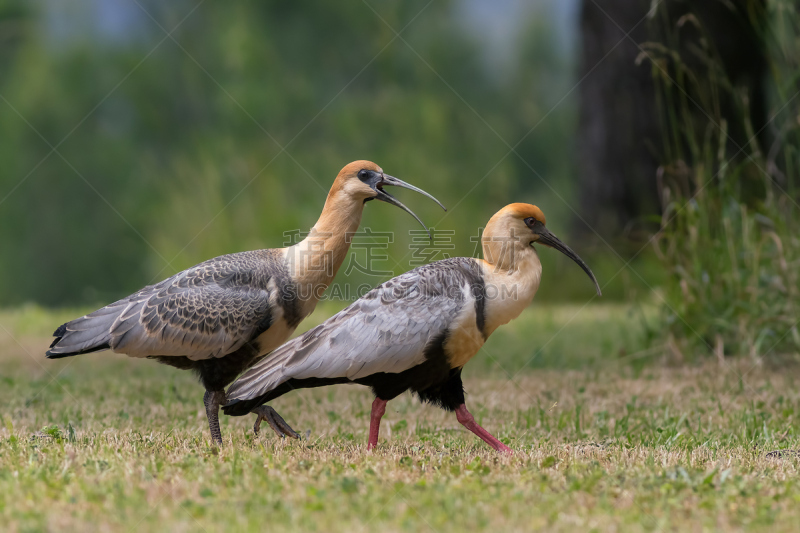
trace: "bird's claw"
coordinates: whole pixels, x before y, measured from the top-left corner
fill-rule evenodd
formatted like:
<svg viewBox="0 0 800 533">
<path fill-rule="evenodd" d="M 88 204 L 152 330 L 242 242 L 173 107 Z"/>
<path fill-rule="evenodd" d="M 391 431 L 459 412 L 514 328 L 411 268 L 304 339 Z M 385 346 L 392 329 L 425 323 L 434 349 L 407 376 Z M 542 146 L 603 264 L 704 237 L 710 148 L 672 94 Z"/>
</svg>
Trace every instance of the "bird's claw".
<svg viewBox="0 0 800 533">
<path fill-rule="evenodd" d="M 765 457 L 772 458 L 778 458 L 795 457 L 800 456 L 800 450 L 786 449 L 783 450 L 779 450 L 768 452 Z"/>
<path fill-rule="evenodd" d="M 301 439 L 300 435 L 292 429 L 278 413 L 272 408 L 263 404 L 252 411 L 257 417 L 253 427 L 254 433 L 258 435 L 262 421 L 266 421 L 274 432 L 281 437 L 288 437 L 296 439 Z"/>
</svg>

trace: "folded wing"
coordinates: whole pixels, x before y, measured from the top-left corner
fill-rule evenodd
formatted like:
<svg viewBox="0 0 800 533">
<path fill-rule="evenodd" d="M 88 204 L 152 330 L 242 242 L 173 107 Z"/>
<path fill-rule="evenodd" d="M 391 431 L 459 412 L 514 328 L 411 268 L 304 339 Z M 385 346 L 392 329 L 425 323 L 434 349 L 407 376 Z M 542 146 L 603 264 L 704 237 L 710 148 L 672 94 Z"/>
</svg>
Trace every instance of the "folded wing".
<svg viewBox="0 0 800 533">
<path fill-rule="evenodd" d="M 227 393 L 228 401 L 253 399 L 271 391 L 289 379 L 328 378 L 343 378 L 354 380 L 379 372 L 398 373 L 425 362 L 425 347 L 431 340 L 445 333 L 464 305 L 468 303 L 470 286 L 467 259 L 460 259 L 461 263 L 450 260 L 429 264 L 406 273 L 378 286 L 352 305 L 322 324 L 280 347 L 255 365 L 232 384 Z"/>
<path fill-rule="evenodd" d="M 248 252 L 217 258 L 195 266 L 155 285 L 146 287 L 132 295 L 59 327 L 47 356 L 55 358 L 108 349 L 134 357 L 161 356 L 184 356 L 197 360 L 223 356 L 236 350 L 269 327 L 274 314 L 272 307 L 276 295 L 268 276 L 260 275 L 258 258 Z"/>
</svg>

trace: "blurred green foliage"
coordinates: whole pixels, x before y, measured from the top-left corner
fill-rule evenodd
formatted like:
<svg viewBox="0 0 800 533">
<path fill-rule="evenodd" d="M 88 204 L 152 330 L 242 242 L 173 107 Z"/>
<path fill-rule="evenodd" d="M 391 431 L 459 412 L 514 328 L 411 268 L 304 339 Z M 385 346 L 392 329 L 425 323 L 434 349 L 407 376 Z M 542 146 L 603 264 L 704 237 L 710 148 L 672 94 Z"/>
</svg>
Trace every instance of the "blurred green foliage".
<svg viewBox="0 0 800 533">
<path fill-rule="evenodd" d="M 244 2 L 232 3 L 139 0 L 126 8 L 126 23 L 104 33 L 85 29 L 99 3 L 77 2 L 74 12 L 59 3 L 0 2 L 0 252 L 0 304 L 11 305 L 30 300 L 51 306 L 107 302 L 218 254 L 284 245 L 284 230 L 307 230 L 315 222 L 333 178 L 343 165 L 354 159 L 372 159 L 390 173 L 428 190 L 451 208 L 446 215 L 421 195 L 398 194 L 430 227 L 455 231 L 453 254 L 471 255 L 475 248 L 470 239 L 497 209 L 512 201 L 536 202 L 543 208 L 554 231 L 564 233 L 569 224 L 573 165 L 571 133 L 576 125 L 573 100 L 560 101 L 572 86 L 571 57 L 556 46 L 547 13 L 539 8 L 523 26 L 512 66 L 502 77 L 481 56 L 478 37 L 459 20 L 456 2 Z M 402 211 L 376 203 L 367 205 L 362 227 L 397 232 L 381 268 L 399 273 L 409 269 L 409 230 L 419 226 Z M 374 285 L 383 280 L 353 272 L 350 282 Z M 592 287 L 587 282 L 584 290 L 570 289 L 584 299 Z"/>
<path fill-rule="evenodd" d="M 670 273 L 665 289 L 661 340 L 667 335 L 679 353 L 689 347 L 702 347 L 720 357 L 730 354 L 749 354 L 755 358 L 766 355 L 797 353 L 800 348 L 798 290 L 800 286 L 800 217 L 797 189 L 800 157 L 800 108 L 798 74 L 800 67 L 800 29 L 798 8 L 793 2 L 769 1 L 767 13 L 749 12 L 768 54 L 770 80 L 769 122 L 753 125 L 749 119 L 750 93 L 730 79 L 719 61 L 712 38 L 699 39 L 702 46 L 691 50 L 693 57 L 687 57 L 674 48 L 650 44 L 649 51 L 658 85 L 663 124 L 668 132 L 663 171 L 663 219 L 656 251 Z M 678 40 L 682 24 L 693 25 L 705 36 L 703 22 L 697 18 L 685 18 L 667 32 Z M 746 131 L 749 141 L 741 145 L 733 141 L 728 131 Z M 721 101 L 733 103 L 734 113 L 723 116 Z M 770 139 L 763 148 L 758 140 Z"/>
</svg>

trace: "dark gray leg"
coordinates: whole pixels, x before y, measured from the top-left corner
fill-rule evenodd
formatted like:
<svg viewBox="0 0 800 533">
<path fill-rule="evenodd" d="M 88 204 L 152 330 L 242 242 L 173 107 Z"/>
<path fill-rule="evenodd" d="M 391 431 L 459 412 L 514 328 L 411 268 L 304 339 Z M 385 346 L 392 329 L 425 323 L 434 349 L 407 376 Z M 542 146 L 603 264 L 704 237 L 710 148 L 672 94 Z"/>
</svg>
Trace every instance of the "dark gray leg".
<svg viewBox="0 0 800 533">
<path fill-rule="evenodd" d="M 294 431 L 274 409 L 266 405 L 262 405 L 250 411 L 258 416 L 254 424 L 254 433 L 258 435 L 261 423 L 264 419 L 276 434 L 281 437 L 286 436 L 297 439 L 301 436 Z"/>
<path fill-rule="evenodd" d="M 220 406 L 226 403 L 225 391 L 206 391 L 204 395 L 204 402 L 212 440 L 216 445 L 222 445 L 223 442 L 219 422 L 219 412 Z"/>
</svg>

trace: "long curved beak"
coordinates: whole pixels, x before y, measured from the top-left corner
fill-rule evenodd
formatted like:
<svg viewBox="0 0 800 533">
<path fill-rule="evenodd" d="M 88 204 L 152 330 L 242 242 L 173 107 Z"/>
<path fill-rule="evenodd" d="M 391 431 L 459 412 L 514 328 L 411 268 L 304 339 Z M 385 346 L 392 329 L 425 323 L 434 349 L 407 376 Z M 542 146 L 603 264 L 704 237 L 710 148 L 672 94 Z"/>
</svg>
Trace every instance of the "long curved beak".
<svg viewBox="0 0 800 533">
<path fill-rule="evenodd" d="M 416 214 L 401 202 L 382 188 L 386 185 L 401 187 L 412 190 L 426 196 L 436 202 L 442 209 L 446 211 L 445 206 L 434 197 L 425 191 L 390 175 L 383 174 L 380 180 L 374 187 L 377 194 L 376 199 L 393 205 L 400 208 L 408 213 L 416 219 L 424 228 L 432 240 L 430 231 Z"/>
<path fill-rule="evenodd" d="M 533 230 L 540 237 L 536 242 L 553 248 L 561 252 L 578 264 L 588 275 L 595 285 L 598 296 L 602 296 L 601 290 L 597 281 L 594 275 L 586 263 L 571 249 L 546 228 L 541 222 L 537 222 Z"/>
</svg>

